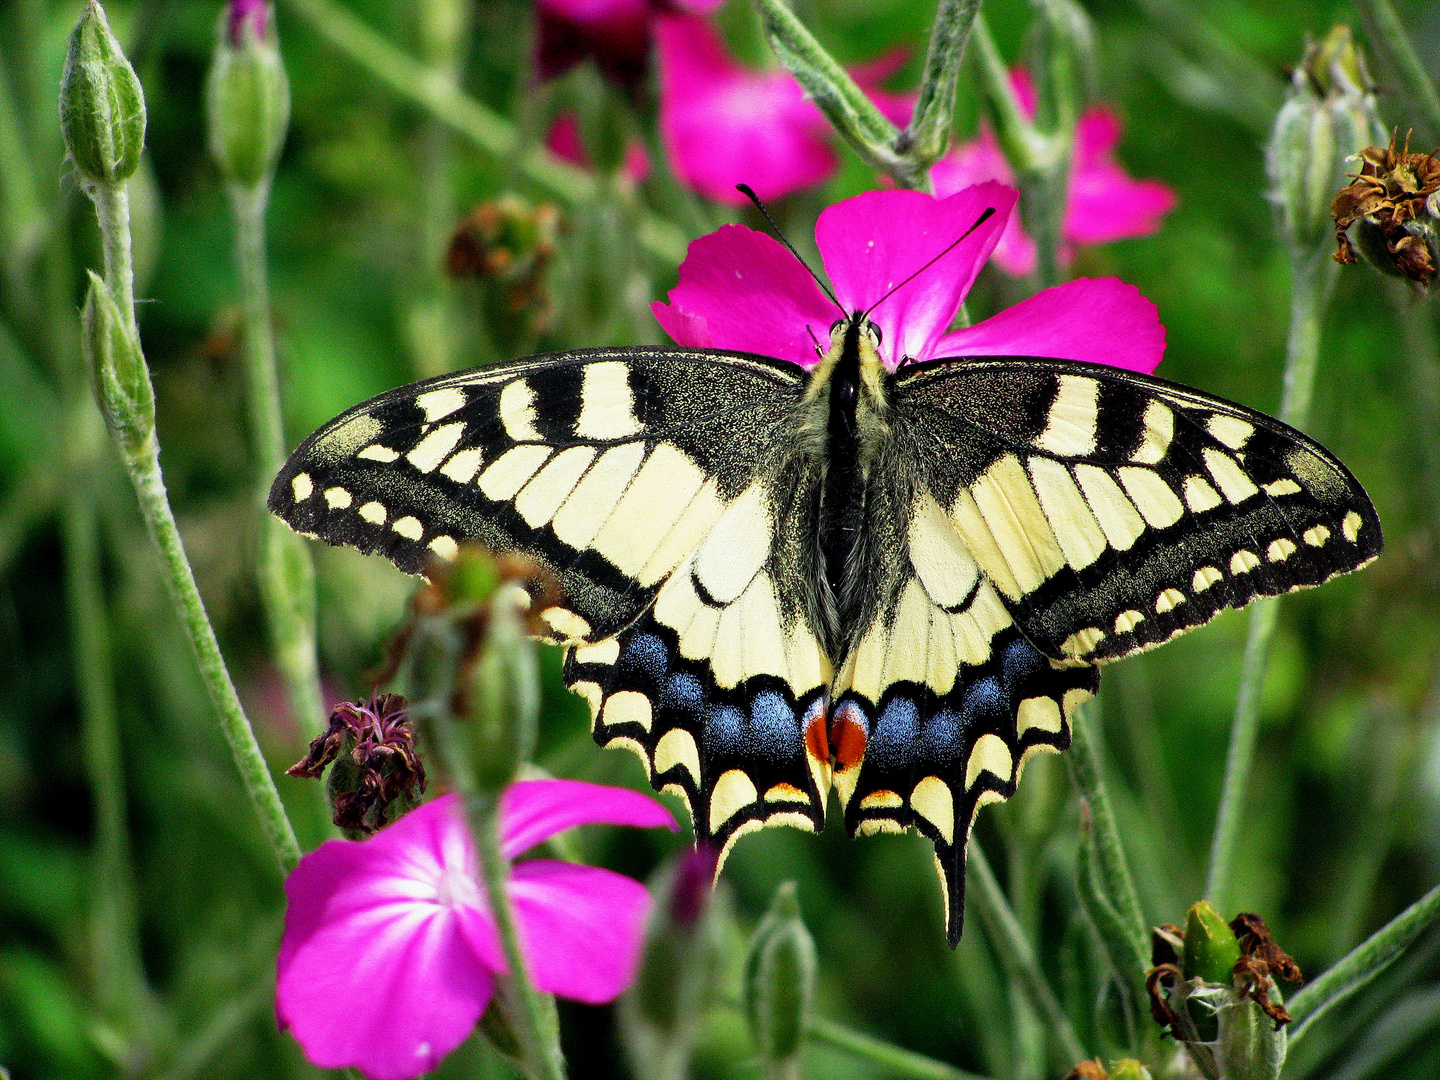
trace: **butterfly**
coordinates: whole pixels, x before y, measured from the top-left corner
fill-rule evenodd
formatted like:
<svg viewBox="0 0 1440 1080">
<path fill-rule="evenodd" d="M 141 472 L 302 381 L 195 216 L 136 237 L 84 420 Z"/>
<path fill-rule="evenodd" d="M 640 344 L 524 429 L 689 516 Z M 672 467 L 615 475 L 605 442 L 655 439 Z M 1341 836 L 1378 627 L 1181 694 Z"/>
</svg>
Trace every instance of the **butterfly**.
<svg viewBox="0 0 1440 1080">
<path fill-rule="evenodd" d="M 382 555 L 416 575 L 470 543 L 535 559 L 558 582 L 560 599 L 538 612 L 548 640 L 565 647 L 564 683 L 589 703 L 597 743 L 635 750 L 655 787 L 685 800 L 698 837 L 728 850 L 740 835 L 772 824 L 819 831 L 833 787 L 852 835 L 919 829 L 934 845 L 952 945 L 962 930 L 965 847 L 977 807 L 1012 795 L 1028 758 L 1068 747 L 1074 709 L 1097 691 L 1100 665 L 1158 645 L 1230 608 L 1318 583 L 1372 561 L 1383 542 L 1375 509 L 1347 468 L 1308 437 L 1261 413 L 1152 377 L 1092 363 L 1031 357 L 938 358 L 888 369 L 879 356 L 879 329 L 860 311 L 839 320 L 815 369 L 761 355 L 691 348 L 598 348 L 543 355 L 403 386 L 350 409 L 307 438 L 275 479 L 268 506 L 299 532 Z"/>
</svg>

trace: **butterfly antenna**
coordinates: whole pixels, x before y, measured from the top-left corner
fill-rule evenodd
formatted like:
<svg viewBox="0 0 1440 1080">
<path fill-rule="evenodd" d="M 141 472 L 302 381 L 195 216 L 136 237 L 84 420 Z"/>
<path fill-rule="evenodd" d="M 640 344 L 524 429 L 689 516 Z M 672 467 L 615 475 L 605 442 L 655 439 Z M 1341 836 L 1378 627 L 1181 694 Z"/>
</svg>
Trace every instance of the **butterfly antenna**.
<svg viewBox="0 0 1440 1080">
<path fill-rule="evenodd" d="M 788 251 L 792 254 L 836 307 L 841 311 L 842 316 L 847 314 L 827 284 L 810 266 L 786 237 L 756 194 L 748 184 L 740 183 L 735 187 L 752 202 L 769 224 L 774 234 Z"/>
<path fill-rule="evenodd" d="M 903 287 L 925 272 L 966 239 L 992 216 L 996 213 L 995 207 L 987 207 L 964 233 L 910 275 L 890 289 L 863 313 L 866 318 L 881 304 Z"/>
</svg>

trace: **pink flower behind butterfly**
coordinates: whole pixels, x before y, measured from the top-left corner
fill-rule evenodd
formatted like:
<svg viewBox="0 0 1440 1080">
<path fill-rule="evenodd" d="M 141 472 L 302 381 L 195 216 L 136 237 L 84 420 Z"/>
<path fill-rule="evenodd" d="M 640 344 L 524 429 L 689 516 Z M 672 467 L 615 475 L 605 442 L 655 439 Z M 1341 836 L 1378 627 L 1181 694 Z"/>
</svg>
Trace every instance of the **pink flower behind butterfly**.
<svg viewBox="0 0 1440 1080">
<path fill-rule="evenodd" d="M 495 978 L 507 969 L 458 795 L 447 795 L 417 808 L 363 842 L 331 840 L 304 857 L 285 883 L 288 905 L 279 956 L 276 1001 L 280 1023 L 295 1035 L 311 1062 L 323 1068 L 357 1068 L 370 1080 L 407 1080 L 433 1068 L 471 1032 L 493 995 Z M 507 886 L 530 976 L 540 990 L 591 1004 L 612 1001 L 635 977 L 649 896 L 638 882 L 604 869 L 537 858 L 514 865 Z M 589 823 L 676 828 L 672 816 L 656 801 L 633 791 L 568 780 L 534 780 L 514 783 L 503 792 L 500 811 L 501 849 L 510 860 L 565 829 Z"/>
<path fill-rule="evenodd" d="M 828 330 L 838 317 L 876 305 L 870 318 L 882 332 L 881 355 L 890 366 L 942 357 L 1039 356 L 1095 362 L 1150 373 L 1163 356 L 1165 333 L 1154 306 L 1133 287 L 1113 278 L 1080 279 L 1046 290 L 973 326 L 951 331 L 950 325 L 985 261 L 989 258 L 1014 211 L 1018 193 L 1002 184 L 987 181 L 940 200 L 915 191 L 889 190 L 868 192 L 829 207 L 818 218 L 815 241 L 842 311 L 838 311 L 792 254 L 770 236 L 739 225 L 727 225 L 692 242 L 668 303 L 652 303 L 652 310 L 665 331 L 681 345 L 755 352 L 810 366 L 817 361 L 816 345 L 829 346 Z M 988 207 L 996 213 L 923 272 L 917 273 L 971 227 Z"/>
<path fill-rule="evenodd" d="M 719 33 L 704 19 L 674 15 L 657 21 L 657 50 L 660 74 L 660 133 L 674 173 L 692 190 L 723 205 L 748 205 L 745 197 L 735 190 L 736 183 L 749 183 L 762 200 L 773 200 L 826 182 L 838 166 L 831 129 L 820 111 L 790 74 L 782 69 L 752 70 L 739 65 L 729 54 Z M 899 98 L 876 88 L 905 58 L 894 54 L 855 69 L 852 74 L 887 116 L 896 110 Z"/>
<path fill-rule="evenodd" d="M 646 81 L 654 20 L 663 14 L 676 11 L 705 16 L 718 7 L 722 0 L 536 0 L 537 25 L 536 66 L 541 79 L 556 77 L 587 58 L 593 59 L 602 74 L 631 93 L 638 93 Z"/>
<path fill-rule="evenodd" d="M 1177 198 L 1169 187 L 1157 181 L 1132 179 L 1114 158 L 1121 131 L 1119 119 L 1106 107 L 1093 107 L 1080 116 L 1076 130 L 1062 232 L 1061 263 L 1069 264 L 1077 247 L 1154 234 Z M 1013 185 L 1015 177 L 989 127 L 982 127 L 977 139 L 956 146 L 930 171 L 937 195 L 944 196 L 989 179 Z M 1010 276 L 1023 276 L 1034 270 L 1036 254 L 1033 240 L 1025 233 L 1018 214 L 1013 217 L 994 250 L 994 262 Z M 1019 67 L 1011 72 L 1011 81 L 1026 115 L 1034 117 L 1035 91 L 1028 73 Z"/>
</svg>

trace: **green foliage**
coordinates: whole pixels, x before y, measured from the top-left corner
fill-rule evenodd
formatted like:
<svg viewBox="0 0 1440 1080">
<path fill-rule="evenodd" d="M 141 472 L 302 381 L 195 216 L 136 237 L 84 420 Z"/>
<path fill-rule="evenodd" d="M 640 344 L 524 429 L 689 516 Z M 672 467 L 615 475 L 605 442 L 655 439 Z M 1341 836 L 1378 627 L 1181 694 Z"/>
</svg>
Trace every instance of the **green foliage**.
<svg viewBox="0 0 1440 1080">
<path fill-rule="evenodd" d="M 252 812 L 172 609 L 128 484 L 105 441 L 81 358 L 85 268 L 102 264 L 89 205 L 68 175 L 56 99 L 75 0 L 0 3 L 0 763 L 0 1063 L 16 1078 L 315 1076 L 274 1022 L 269 992 L 283 903 L 276 863 Z M 348 405 L 433 369 L 436 339 L 454 368 L 525 352 L 658 339 L 647 305 L 672 285 L 680 243 L 725 219 L 677 186 L 652 144 L 653 175 L 635 188 L 527 157 L 561 107 L 577 110 L 595 146 L 654 128 L 654 108 L 627 102 L 586 70 L 537 87 L 531 72 L 532 7 L 521 0 L 486 0 L 462 20 L 462 59 L 423 93 L 349 52 L 314 13 L 331 5 L 296 0 L 278 5 L 279 45 L 291 86 L 290 133 L 280 149 L 266 228 L 287 446 Z M 1428 1079 L 1440 1072 L 1440 939 L 1431 925 L 1440 846 L 1440 344 L 1435 305 L 1354 266 L 1340 273 L 1324 321 L 1309 432 L 1337 452 L 1371 492 L 1387 531 L 1388 553 L 1366 572 L 1283 601 L 1257 706 L 1258 743 L 1241 807 L 1226 909 L 1259 911 L 1308 976 L 1320 976 L 1402 911 L 1408 914 L 1309 998 L 1282 1077 Z M 1123 277 L 1157 303 L 1169 334 L 1163 375 L 1272 412 L 1278 408 L 1292 298 L 1290 264 L 1268 201 L 1263 145 L 1306 44 L 1352 13 L 1340 0 L 1189 6 L 1170 0 L 1110 0 L 1084 5 L 1093 25 L 1093 95 L 1123 118 L 1125 166 L 1175 188 L 1180 203 L 1156 236 L 1081 251 L 1071 275 Z M 170 497 L 213 624 L 304 848 L 323 840 L 311 788 L 283 775 L 310 733 L 287 707 L 257 586 L 259 477 L 245 422 L 238 286 L 224 176 L 207 154 L 203 104 L 218 4 L 114 2 L 107 13 L 144 89 L 158 212 L 145 219 L 159 259 L 138 307 Z M 814 1014 L 923 1055 L 884 1063 L 843 1030 L 812 1026 L 801 1058 L 805 1076 L 1049 1076 L 1051 1035 L 1010 973 L 1015 956 L 974 916 L 956 954 L 945 947 L 927 842 L 912 836 L 848 840 L 835 820 L 819 838 L 781 829 L 743 839 L 729 858 L 723 987 L 693 1036 L 694 1076 L 753 1075 L 755 1048 L 735 1008 L 743 943 L 782 880 L 794 879 L 816 947 Z M 1108 671 L 1089 734 L 1144 921 L 1175 922 L 1202 895 L 1246 638 L 1246 616 L 1235 615 Z M 1016 800 L 982 812 L 975 832 L 1033 961 L 1086 1052 L 1107 1059 L 1167 1052 L 1112 971 L 1134 966 L 1131 926 L 1103 904 L 1112 867 L 1090 839 L 1064 768 L 1033 761 Z M 508 194 L 561 205 L 557 247 L 523 325 L 499 318 L 508 297 L 441 272 L 450 234 L 477 204 Z M 317 552 L 321 661 L 329 700 L 359 695 L 404 614 L 408 585 L 378 560 Z M 795 12 L 821 46 L 848 66 L 903 48 L 912 58 L 890 85 L 915 90 L 931 30 L 926 6 L 903 0 L 806 0 Z M 546 649 L 536 763 L 558 775 L 645 787 L 636 761 L 592 746 L 582 705 L 559 689 L 557 656 Z M 447 3 L 344 0 L 342 8 L 390 49 L 426 58 Z M 574 1076 L 626 1076 L 610 1011 L 567 1006 L 560 1016 Z M 875 172 L 837 140 L 843 166 L 829 185 L 771 208 L 802 248 L 822 206 L 875 185 Z M 587 836 L 585 857 L 643 877 L 680 848 L 681 838 Z M 113 145 L 70 133 L 81 173 L 116 178 L 140 161 L 133 111 L 106 90 L 127 127 Z M 991 0 L 983 14 L 1005 64 L 1032 53 L 1035 3 Z M 987 107 L 973 37 L 953 108 L 960 135 L 969 138 Z M 970 297 L 971 318 L 983 318 L 1027 293 L 989 268 Z M 442 1067 L 443 1076 L 509 1076 L 508 1067 L 474 1043 Z M 1425 128 L 1400 93 L 1379 94 L 1385 126 Z M 735 0 L 720 17 L 760 39 L 756 16 Z M 489 118 L 503 118 L 515 145 L 483 144 Z M 1425 5 L 1398 5 L 1412 31 Z"/>
</svg>

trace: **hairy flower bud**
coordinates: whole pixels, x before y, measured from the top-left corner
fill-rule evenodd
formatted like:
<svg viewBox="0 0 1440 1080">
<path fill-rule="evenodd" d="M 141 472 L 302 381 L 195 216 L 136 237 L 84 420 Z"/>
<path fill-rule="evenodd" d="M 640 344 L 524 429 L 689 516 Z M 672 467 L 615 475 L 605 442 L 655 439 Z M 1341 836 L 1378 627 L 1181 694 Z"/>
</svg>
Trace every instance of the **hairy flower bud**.
<svg viewBox="0 0 1440 1080">
<path fill-rule="evenodd" d="M 61 82 L 59 100 L 60 122 L 67 150 L 81 176 L 90 183 L 112 186 L 122 183 L 135 172 L 143 149 L 146 125 L 146 109 L 140 83 L 110 29 L 104 11 L 97 0 L 90 1 L 70 37 Z"/>
<path fill-rule="evenodd" d="M 814 995 L 816 963 L 814 942 L 802 920 L 794 882 L 785 882 L 777 889 L 769 910 L 753 934 L 746 960 L 743 992 L 745 1011 L 755 1043 L 772 1077 L 795 1076 Z"/>
<path fill-rule="evenodd" d="M 90 372 L 97 401 L 107 424 L 120 440 L 124 451 L 137 452 L 154 431 L 154 395 L 148 369 L 133 333 L 102 279 L 90 270 L 87 293 L 82 312 L 82 349 Z"/>
<path fill-rule="evenodd" d="M 1309 253 L 1327 241 L 1331 196 L 1344 182 L 1347 160 L 1382 134 L 1372 85 L 1364 58 L 1346 25 L 1336 25 L 1321 42 L 1310 44 L 1301 63 L 1294 71 L 1286 100 L 1278 114 L 1266 152 L 1267 169 L 1283 235 L 1295 253 Z"/>
<path fill-rule="evenodd" d="M 234 4 L 216 23 L 216 45 L 207 80 L 207 118 L 210 151 L 228 180 L 252 188 L 269 181 L 283 144 L 289 120 L 290 88 L 274 31 L 274 16 L 265 4 L 257 4 L 237 15 L 238 4 Z"/>
<path fill-rule="evenodd" d="M 621 999 L 618 1020 L 624 1044 L 636 1076 L 642 1079 L 683 1076 L 704 1019 L 720 992 L 726 930 L 731 915 L 724 893 L 717 894 L 713 884 L 718 854 L 717 848 L 703 844 L 683 852 L 675 862 L 660 871 L 650 885 L 654 900 L 636 981 Z"/>
</svg>

